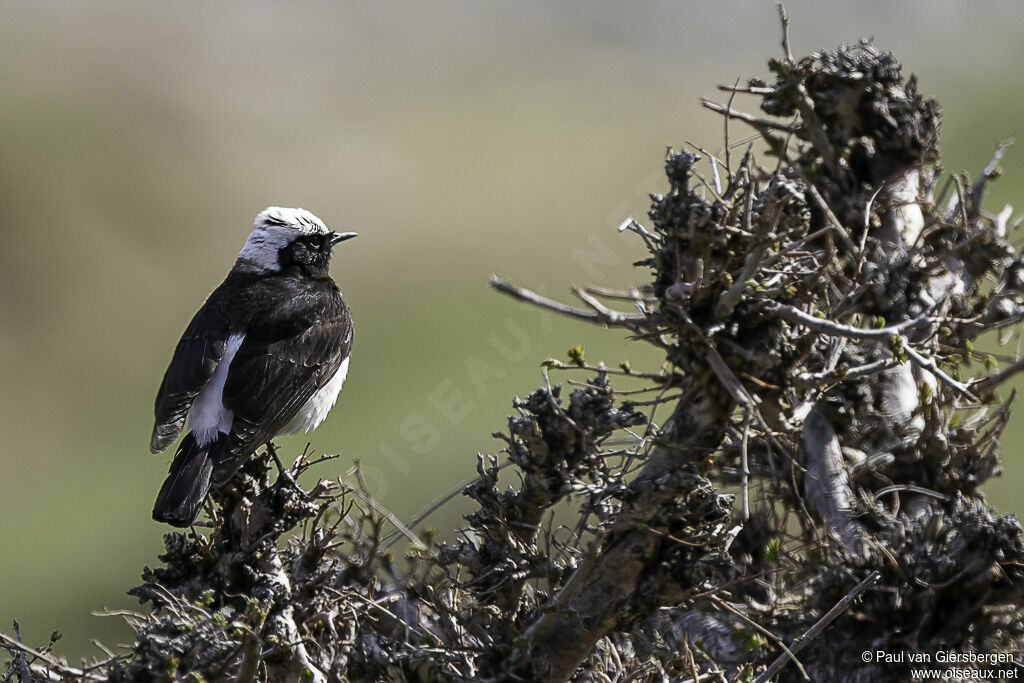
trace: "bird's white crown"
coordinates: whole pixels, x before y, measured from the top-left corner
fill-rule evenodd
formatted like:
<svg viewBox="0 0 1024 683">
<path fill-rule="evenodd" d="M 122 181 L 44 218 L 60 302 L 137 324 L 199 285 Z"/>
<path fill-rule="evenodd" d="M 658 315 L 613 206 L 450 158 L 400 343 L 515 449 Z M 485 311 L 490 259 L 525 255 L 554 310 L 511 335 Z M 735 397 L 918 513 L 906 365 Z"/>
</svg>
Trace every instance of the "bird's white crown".
<svg viewBox="0 0 1024 683">
<path fill-rule="evenodd" d="M 259 213 L 254 220 L 254 226 L 238 256 L 238 264 L 248 269 L 260 271 L 272 271 L 279 270 L 278 251 L 299 235 L 326 234 L 330 232 L 321 219 L 305 209 L 271 206 Z"/>
<path fill-rule="evenodd" d="M 262 228 L 266 229 L 281 228 L 305 234 L 325 234 L 329 232 L 322 220 L 307 210 L 300 208 L 292 208 L 271 206 L 259 213 L 254 220 L 254 229 Z"/>
</svg>

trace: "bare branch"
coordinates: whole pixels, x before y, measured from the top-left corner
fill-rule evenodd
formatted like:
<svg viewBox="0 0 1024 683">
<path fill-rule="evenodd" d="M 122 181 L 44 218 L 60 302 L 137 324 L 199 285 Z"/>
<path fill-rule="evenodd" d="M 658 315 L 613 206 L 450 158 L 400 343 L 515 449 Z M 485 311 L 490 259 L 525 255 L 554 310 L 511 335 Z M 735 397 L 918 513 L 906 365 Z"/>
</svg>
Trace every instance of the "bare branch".
<svg viewBox="0 0 1024 683">
<path fill-rule="evenodd" d="M 889 341 L 892 336 L 900 336 L 906 331 L 928 323 L 929 319 L 925 316 L 906 321 L 898 324 L 879 328 L 862 328 L 851 326 L 810 315 L 793 306 L 786 304 L 776 305 L 775 310 L 778 315 L 789 322 L 802 325 L 817 332 L 834 336 L 877 341 Z"/>
<path fill-rule="evenodd" d="M 1019 373 L 1024 369 L 1024 358 L 1020 358 L 1011 364 L 985 377 L 973 380 L 969 385 L 971 390 L 978 392 L 989 390 L 1010 379 Z"/>
<path fill-rule="evenodd" d="M 809 629 L 792 643 L 789 648 L 790 653 L 796 653 L 800 651 L 823 631 L 852 604 L 854 600 L 872 585 L 877 582 L 881 575 L 878 571 L 874 571 L 852 589 L 830 610 Z M 777 658 L 753 683 L 766 683 L 791 660 L 788 652 Z"/>
<path fill-rule="evenodd" d="M 786 62 L 792 64 L 794 60 L 790 45 L 789 32 L 790 20 L 788 15 L 782 2 L 777 2 L 777 7 L 782 28 L 782 44 L 783 52 Z"/>
<path fill-rule="evenodd" d="M 743 112 L 732 110 L 728 107 L 714 102 L 705 98 L 701 98 L 701 103 L 705 108 L 733 119 L 736 119 L 748 124 L 763 135 L 768 134 L 772 131 L 778 131 L 793 134 L 800 138 L 803 130 L 797 126 L 755 116 Z"/>
<path fill-rule="evenodd" d="M 520 300 L 566 316 L 598 324 L 623 326 L 633 328 L 635 324 L 645 319 L 644 315 L 619 313 L 606 309 L 607 313 L 596 311 L 588 311 L 568 306 L 542 296 L 527 289 L 518 287 L 492 276 L 490 282 L 491 286 L 501 292 Z"/>
<path fill-rule="evenodd" d="M 975 218 L 980 215 L 981 203 L 987 183 L 999 176 L 999 164 L 1006 150 L 1015 142 L 1013 138 L 999 142 L 991 158 L 984 168 L 982 172 L 973 182 L 967 192 L 967 211 L 968 215 Z"/>
</svg>

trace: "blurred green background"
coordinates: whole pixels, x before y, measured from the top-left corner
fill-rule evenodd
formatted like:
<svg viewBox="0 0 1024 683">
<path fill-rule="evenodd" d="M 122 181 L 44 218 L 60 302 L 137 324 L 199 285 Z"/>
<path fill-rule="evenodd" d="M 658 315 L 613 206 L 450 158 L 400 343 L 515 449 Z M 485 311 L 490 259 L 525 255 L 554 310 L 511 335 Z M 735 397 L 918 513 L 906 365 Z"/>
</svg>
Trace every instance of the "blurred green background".
<svg viewBox="0 0 1024 683">
<path fill-rule="evenodd" d="M 722 99 L 713 86 L 766 73 L 765 60 L 780 53 L 776 11 L 772 2 L 363 3 L 205 2 L 154 3 L 5 1 L 0 6 L 0 434 L 0 629 L 19 618 L 28 641 L 40 645 L 54 627 L 67 635 L 61 650 L 73 657 L 96 654 L 90 635 L 112 644 L 129 639 L 120 619 L 90 617 L 90 611 L 135 606 L 126 594 L 145 563 L 153 563 L 166 529 L 148 518 L 169 457 L 148 455 L 152 399 L 172 349 L 190 316 L 229 269 L 258 211 L 270 204 L 308 207 L 335 229 L 361 232 L 337 254 L 334 269 L 357 319 L 354 362 L 338 408 L 311 440 L 315 449 L 344 454 L 322 474 L 339 475 L 358 457 L 379 500 L 406 518 L 473 473 L 476 452 L 499 447 L 488 434 L 503 427 L 513 394 L 525 395 L 540 383 L 539 362 L 584 341 L 589 359 L 643 366 L 652 359 L 620 335 L 545 317 L 486 289 L 491 272 L 565 299 L 570 283 L 625 284 L 645 277 L 628 265 L 643 254 L 633 239 L 614 230 L 624 217 L 646 213 L 646 193 L 665 189 L 660 169 L 665 146 L 691 141 L 718 150 L 722 121 L 696 103 L 700 94 Z M 897 54 L 944 107 L 944 159 L 950 169 L 980 170 L 998 139 L 1020 134 L 1023 3 L 788 1 L 796 54 L 868 36 Z M 1022 513 L 1021 417 L 1004 439 L 1005 476 L 987 487 L 993 504 Z M 1011 149 L 988 207 L 1021 198 L 1024 171 L 1019 150 Z M 430 525 L 450 529 L 461 511 L 457 501 L 435 515 Z M 307 440 L 295 437 L 282 443 L 292 456 Z"/>
</svg>

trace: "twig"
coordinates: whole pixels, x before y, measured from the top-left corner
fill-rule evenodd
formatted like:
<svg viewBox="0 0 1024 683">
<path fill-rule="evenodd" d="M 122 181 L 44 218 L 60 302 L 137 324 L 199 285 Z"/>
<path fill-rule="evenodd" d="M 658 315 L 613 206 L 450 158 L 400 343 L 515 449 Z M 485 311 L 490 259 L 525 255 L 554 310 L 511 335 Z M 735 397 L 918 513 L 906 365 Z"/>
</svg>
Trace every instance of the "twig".
<svg viewBox="0 0 1024 683">
<path fill-rule="evenodd" d="M 860 328 L 809 315 L 790 305 L 783 304 L 775 309 L 780 316 L 787 321 L 803 325 L 815 331 L 831 335 L 859 339 L 868 339 L 886 343 L 893 337 L 898 337 L 903 350 L 909 359 L 922 368 L 930 372 L 937 378 L 956 390 L 971 401 L 978 401 L 968 386 L 952 378 L 938 367 L 934 357 L 926 357 L 912 347 L 908 339 L 903 335 L 903 331 L 910 329 L 928 321 L 927 317 L 923 316 L 894 325 L 875 329 Z"/>
<path fill-rule="evenodd" d="M 998 144 L 991 158 L 984 168 L 982 172 L 971 185 L 967 193 L 968 207 L 968 214 L 975 217 L 979 215 L 981 202 L 983 196 L 986 183 L 998 176 L 998 165 L 1006 150 L 1015 142 L 1013 138 L 1002 141 Z"/>
<path fill-rule="evenodd" d="M 832 370 L 822 372 L 802 374 L 793 379 L 798 386 L 807 387 L 818 387 L 832 382 L 845 381 L 864 378 L 878 373 L 894 366 L 895 362 L 892 358 L 885 358 L 859 366 L 838 371 Z"/>
<path fill-rule="evenodd" d="M 240 651 L 239 666 L 235 679 L 235 683 L 250 683 L 255 680 L 258 673 L 260 661 L 260 641 L 250 629 L 244 629 Z"/>
<path fill-rule="evenodd" d="M 542 367 L 541 371 L 545 386 L 545 394 L 547 401 L 553 412 L 580 434 L 585 433 L 577 424 L 565 411 L 559 404 L 555 397 L 554 391 L 551 386 L 547 367 Z"/>
<path fill-rule="evenodd" d="M 872 194 L 869 198 L 864 211 L 863 230 L 859 246 L 859 251 L 856 272 L 856 277 L 859 278 L 863 268 L 866 258 L 866 251 L 867 241 L 869 234 L 871 213 L 873 204 L 877 197 L 888 184 L 883 182 Z"/>
<path fill-rule="evenodd" d="M 775 642 L 783 651 L 785 656 L 787 656 L 798 668 L 805 681 L 811 681 L 810 677 L 801 663 L 792 652 L 779 637 L 767 629 L 751 619 L 716 595 L 712 595 L 710 600 L 719 607 L 738 617 L 745 623 Z"/>
<path fill-rule="evenodd" d="M 675 376 L 656 373 L 637 372 L 631 369 L 626 370 L 607 367 L 602 363 L 595 365 L 589 364 L 585 362 L 581 364 L 568 364 L 556 359 L 550 359 L 544 363 L 554 370 L 571 371 L 602 372 L 608 374 L 637 378 L 650 379 L 660 384 L 669 383 L 670 387 Z M 659 386 L 639 391 L 660 390 Z M 623 391 L 617 391 L 618 394 L 626 394 L 631 392 Z"/>
<path fill-rule="evenodd" d="M 103 676 L 91 675 L 80 669 L 64 665 L 51 656 L 27 646 L 18 639 L 12 638 L 6 634 L 0 632 L 0 644 L 7 649 L 21 653 L 25 666 L 28 666 L 27 660 L 24 660 L 24 654 L 42 661 L 52 670 L 63 676 L 77 678 L 85 678 L 91 680 L 102 680 Z M 21 675 L 26 682 L 32 680 L 24 670 Z M 16 633 L 21 629 L 16 628 Z"/>
<path fill-rule="evenodd" d="M 726 174 L 729 179 L 731 184 L 733 178 L 731 168 L 730 148 L 729 139 L 729 123 L 732 111 L 732 105 L 736 92 L 735 88 L 740 80 L 737 78 L 734 84 L 734 88 L 730 93 L 726 106 L 726 114 L 723 118 L 724 134 L 724 147 Z M 717 173 L 715 175 L 717 179 Z"/>
<path fill-rule="evenodd" d="M 633 217 L 628 217 L 619 224 L 618 228 L 618 232 L 629 231 L 636 233 L 643 239 L 648 248 L 653 250 L 655 245 L 661 245 L 662 241 L 661 237 L 649 231 Z"/>
<path fill-rule="evenodd" d="M 117 657 L 116 653 L 115 653 L 108 648 L 100 641 L 96 638 L 91 638 L 90 641 L 96 647 L 102 651 L 107 657 L 112 659 Z"/>
<path fill-rule="evenodd" d="M 775 309 L 778 315 L 789 322 L 802 325 L 812 330 L 833 336 L 838 336 L 859 339 L 881 341 L 887 341 L 894 335 L 902 335 L 905 331 L 930 322 L 926 315 L 893 325 L 880 328 L 863 328 L 847 325 L 808 314 L 793 306 L 786 304 L 780 304 Z"/>
<path fill-rule="evenodd" d="M 25 653 L 23 650 L 15 656 L 19 669 L 19 677 L 21 683 L 31 683 L 33 679 Z M 16 620 L 12 622 L 15 635 L 19 643 L 24 643 L 20 631 L 20 626 Z"/>
<path fill-rule="evenodd" d="M 880 578 L 880 572 L 874 570 L 870 575 L 859 583 L 850 591 L 831 609 L 809 629 L 793 641 L 788 651 L 794 654 L 798 652 L 816 637 L 839 616 L 844 612 L 857 597 Z M 767 670 L 755 679 L 754 683 L 765 683 L 790 661 L 789 653 L 783 653 L 769 666 Z"/>
<path fill-rule="evenodd" d="M 973 380 L 970 385 L 971 390 L 984 391 L 994 387 L 1004 382 L 1023 370 L 1024 370 L 1024 358 L 1021 358 L 1010 365 L 996 372 L 985 377 Z"/>
<path fill-rule="evenodd" d="M 797 100 L 797 106 L 804 123 L 803 129 L 829 169 L 833 176 L 838 176 L 839 169 L 837 161 L 837 156 L 823 125 L 814 108 L 814 104 L 803 82 L 798 82 L 795 87 L 799 96 Z"/>
<path fill-rule="evenodd" d="M 937 378 L 956 390 L 969 400 L 973 402 L 977 402 L 977 398 L 970 390 L 968 386 L 954 379 L 940 369 L 933 356 L 925 357 L 910 345 L 909 341 L 904 337 L 902 341 L 903 345 L 903 349 L 907 356 L 919 366 L 929 371 Z"/>
<path fill-rule="evenodd" d="M 748 403 L 744 408 L 744 420 L 741 441 L 741 510 L 743 521 L 749 520 L 749 479 L 750 475 L 748 457 L 749 430 L 751 418 L 751 407 Z"/>
<path fill-rule="evenodd" d="M 826 217 L 830 223 L 830 228 L 836 233 L 847 252 L 851 254 L 855 253 L 855 246 L 848 233 L 842 225 L 827 202 L 821 195 L 817 188 L 805 178 L 806 183 L 811 197 L 821 210 L 825 213 Z"/>
<path fill-rule="evenodd" d="M 741 120 L 765 136 L 770 131 L 779 131 L 793 134 L 802 137 L 803 131 L 800 127 L 771 120 L 734 110 L 705 98 L 701 98 L 701 103 L 705 108 L 733 119 Z"/>
<path fill-rule="evenodd" d="M 929 496 L 944 501 L 949 501 L 949 497 L 933 490 L 918 486 L 912 485 L 889 485 L 875 492 L 873 496 L 873 500 L 878 500 L 889 493 L 896 492 L 911 492 Z"/>
<path fill-rule="evenodd" d="M 714 314 L 717 320 L 723 320 L 731 314 L 743 293 L 747 289 L 749 280 L 753 279 L 761 265 L 768 247 L 765 233 L 768 231 L 762 228 L 757 236 L 758 242 L 746 256 L 743 269 L 731 287 L 720 295 L 715 307 Z M 746 224 L 745 229 L 749 231 L 752 211 L 753 187 L 748 179 L 745 201 L 745 208 L 744 219 Z"/>
<path fill-rule="evenodd" d="M 578 298 L 599 314 L 606 317 L 610 321 L 619 321 L 627 314 L 612 310 L 605 306 L 598 300 L 583 289 L 574 285 L 570 289 Z"/>
<path fill-rule="evenodd" d="M 964 191 L 961 179 L 959 175 L 955 175 L 954 178 L 954 186 L 957 192 L 959 212 L 964 230 L 968 229 L 970 221 L 966 204 Z"/>
<path fill-rule="evenodd" d="M 404 535 L 415 544 L 421 547 L 428 547 L 423 541 L 393 513 L 379 503 L 368 494 L 358 487 L 352 489 L 353 493 L 369 505 L 380 514 L 384 516 L 400 533 Z"/>
<path fill-rule="evenodd" d="M 782 27 L 782 47 L 787 63 L 792 64 L 794 60 L 790 45 L 789 32 L 790 20 L 788 15 L 782 2 L 777 2 L 777 7 Z"/>
<path fill-rule="evenodd" d="M 594 285 L 588 285 L 583 289 L 589 293 L 606 298 L 629 301 L 640 304 L 656 304 L 658 300 L 657 297 L 645 295 L 635 288 L 628 291 L 615 290 Z"/>
<path fill-rule="evenodd" d="M 413 530 L 435 511 L 464 491 L 466 487 L 476 481 L 477 476 L 453 488 L 422 510 L 407 522 L 387 536 L 381 543 L 380 548 L 381 553 L 387 550 L 404 535 L 403 529 Z M 506 461 L 497 467 L 499 471 L 511 465 L 511 462 Z"/>
<path fill-rule="evenodd" d="M 718 84 L 717 88 L 722 91 L 758 95 L 760 96 L 773 94 L 775 93 L 775 89 L 771 87 L 761 86 L 743 86 Z"/>
<path fill-rule="evenodd" d="M 722 189 L 721 178 L 718 169 L 718 163 L 716 157 L 712 155 L 709 155 L 708 160 L 712 170 L 712 179 L 716 198 L 721 199 Z M 728 157 L 728 146 L 726 149 L 726 154 Z"/>
<path fill-rule="evenodd" d="M 706 341 L 707 360 L 716 376 L 730 395 L 733 400 L 740 404 L 751 406 L 758 406 L 758 401 L 741 383 L 710 341 Z"/>
<path fill-rule="evenodd" d="M 637 322 L 644 320 L 646 316 L 639 314 L 625 314 L 611 311 L 607 314 L 575 308 L 547 298 L 527 289 L 518 287 L 501 280 L 496 276 L 492 276 L 489 284 L 497 290 L 525 302 L 571 317 L 590 322 L 609 325 L 620 325 L 635 330 Z"/>
</svg>

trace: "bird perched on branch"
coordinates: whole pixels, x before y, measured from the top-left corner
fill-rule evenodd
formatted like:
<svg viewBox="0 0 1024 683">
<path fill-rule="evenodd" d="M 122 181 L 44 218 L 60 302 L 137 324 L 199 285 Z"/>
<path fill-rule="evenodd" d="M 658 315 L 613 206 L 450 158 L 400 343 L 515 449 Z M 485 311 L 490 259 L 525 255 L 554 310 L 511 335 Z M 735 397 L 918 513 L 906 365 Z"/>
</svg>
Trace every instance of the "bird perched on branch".
<svg viewBox="0 0 1024 683">
<path fill-rule="evenodd" d="M 154 506 L 153 519 L 183 528 L 193 523 L 211 487 L 225 484 L 257 449 L 278 434 L 313 430 L 324 420 L 338 396 L 347 373 L 354 330 L 350 312 L 328 270 L 334 246 L 357 235 L 330 231 L 320 219 L 304 209 L 271 207 L 260 213 L 226 280 L 216 288 L 190 322 L 176 348 L 157 395 L 151 451 L 158 454 L 169 446 L 187 423 L 186 431 Z"/>
</svg>

